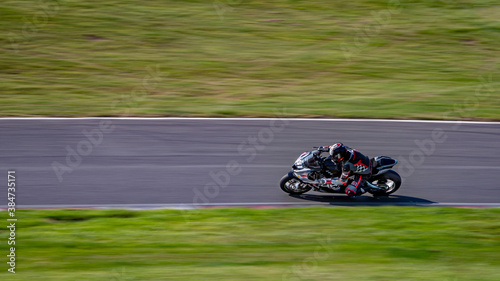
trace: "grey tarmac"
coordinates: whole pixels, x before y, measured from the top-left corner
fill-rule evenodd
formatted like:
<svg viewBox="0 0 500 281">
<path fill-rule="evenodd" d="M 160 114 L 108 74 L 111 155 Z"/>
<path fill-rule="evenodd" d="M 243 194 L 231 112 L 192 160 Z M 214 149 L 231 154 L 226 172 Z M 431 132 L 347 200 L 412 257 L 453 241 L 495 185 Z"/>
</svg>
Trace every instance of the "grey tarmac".
<svg viewBox="0 0 500 281">
<path fill-rule="evenodd" d="M 277 206 L 346 205 L 500 206 L 500 122 L 454 122 L 397 120 L 283 119 L 278 117 L 257 119 L 189 118 L 6 118 L 0 119 L 0 172 L 7 176 L 7 170 L 15 170 L 17 177 L 16 203 L 19 208 L 55 208 L 60 207 L 159 208 L 163 207 L 182 208 L 201 206 L 250 206 L 273 205 Z M 309 192 L 301 196 L 290 196 L 279 190 L 278 181 L 288 171 L 299 154 L 318 145 L 329 145 L 340 141 L 371 157 L 382 155 L 394 157 L 400 161 L 394 169 L 403 176 L 403 185 L 393 196 L 373 199 L 369 194 L 351 200 L 344 195 Z"/>
</svg>

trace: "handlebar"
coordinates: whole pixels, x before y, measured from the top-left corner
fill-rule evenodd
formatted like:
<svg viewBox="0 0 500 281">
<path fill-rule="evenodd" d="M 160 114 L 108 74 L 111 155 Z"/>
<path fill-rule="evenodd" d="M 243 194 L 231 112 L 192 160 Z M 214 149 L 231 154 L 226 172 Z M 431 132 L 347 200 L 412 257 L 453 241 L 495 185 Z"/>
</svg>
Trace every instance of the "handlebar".
<svg viewBox="0 0 500 281">
<path fill-rule="evenodd" d="M 329 152 L 329 146 L 320 146 L 318 147 L 313 147 L 313 149 L 315 149 L 321 152 Z"/>
</svg>

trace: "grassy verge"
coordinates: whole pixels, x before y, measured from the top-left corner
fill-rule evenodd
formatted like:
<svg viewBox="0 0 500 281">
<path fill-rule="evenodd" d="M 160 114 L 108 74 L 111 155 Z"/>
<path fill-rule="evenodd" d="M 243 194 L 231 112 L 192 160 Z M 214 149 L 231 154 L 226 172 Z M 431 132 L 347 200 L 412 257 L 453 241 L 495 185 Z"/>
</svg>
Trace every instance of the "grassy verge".
<svg viewBox="0 0 500 281">
<path fill-rule="evenodd" d="M 500 280 L 500 209 L 486 209 L 370 207 L 351 208 L 332 208 L 250 209 L 211 209 L 184 211 L 168 210 L 140 211 L 110 210 L 19 210 L 17 236 L 17 273 L 13 275 L 7 272 L 6 263 L 0 275 L 1 280 L 306 280 Z M 2 228 L 0 235 L 2 241 L 6 241 L 8 233 Z M 6 243 L 1 242 L 1 252 L 7 252 Z"/>
<path fill-rule="evenodd" d="M 101 1 L 65 0 L 37 1 L 13 0 L 0 7 L 2 18 L 0 22 L 0 85 L 0 116 L 50 115 L 63 116 L 121 116 L 125 115 L 166 116 L 274 116 L 277 109 L 286 108 L 287 116 L 329 116 L 379 118 L 488 119 L 500 120 L 500 96 L 497 92 L 499 81 L 500 35 L 499 8 L 497 1 L 489 0 L 418 1 L 414 0 L 306 1 L 277 0 L 273 1 L 219 0 L 215 1 L 139 0 L 105 0 Z"/>
</svg>

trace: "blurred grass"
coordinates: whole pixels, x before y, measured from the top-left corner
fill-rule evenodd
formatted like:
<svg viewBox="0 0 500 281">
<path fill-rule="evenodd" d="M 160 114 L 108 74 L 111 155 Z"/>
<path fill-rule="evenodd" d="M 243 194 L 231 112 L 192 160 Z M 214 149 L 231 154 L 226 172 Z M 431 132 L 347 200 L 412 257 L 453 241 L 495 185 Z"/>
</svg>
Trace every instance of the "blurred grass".
<svg viewBox="0 0 500 281">
<path fill-rule="evenodd" d="M 0 280 L 306 280 L 500 280 L 500 209 L 419 208 L 409 207 L 337 207 L 331 208 L 250 209 L 239 208 L 223 209 L 134 211 L 126 210 L 18 210 L 17 235 L 17 271 L 15 275 L 7 272 L 7 264 L 0 274 Z M 1 228 L 0 240 L 7 241 L 8 234 L 6 228 Z M 7 243 L 0 243 L 1 253 L 7 253 Z"/>
<path fill-rule="evenodd" d="M 273 116 L 286 107 L 286 116 L 324 116 L 381 118 L 482 119 L 500 120 L 500 96 L 496 90 L 500 84 L 498 77 L 500 46 L 500 6 L 493 0 L 455 0 L 399 1 L 366 0 L 352 1 L 308 1 L 286 0 L 262 1 L 229 0 L 201 1 L 153 0 L 149 1 L 127 0 L 115 1 L 52 0 L 42 1 L 13 0 L 0 3 L 1 22 L 0 83 L 0 116 L 123 116 L 128 115 L 161 116 Z"/>
</svg>

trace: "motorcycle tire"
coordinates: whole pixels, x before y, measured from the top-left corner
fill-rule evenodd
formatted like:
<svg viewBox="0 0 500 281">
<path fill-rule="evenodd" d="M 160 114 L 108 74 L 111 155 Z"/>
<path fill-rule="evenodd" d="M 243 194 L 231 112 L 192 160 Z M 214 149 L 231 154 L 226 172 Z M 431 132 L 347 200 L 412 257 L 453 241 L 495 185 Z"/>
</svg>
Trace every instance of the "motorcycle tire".
<svg viewBox="0 0 500 281">
<path fill-rule="evenodd" d="M 287 175 L 286 175 L 282 177 L 279 184 L 281 189 L 285 192 L 294 195 L 296 195 L 304 193 L 312 189 L 309 187 L 302 189 L 298 190 L 290 189 L 287 185 L 288 182 L 292 180 L 300 181 L 295 177 Z"/>
<path fill-rule="evenodd" d="M 381 185 L 382 183 L 387 190 L 385 191 L 380 191 L 372 192 L 373 196 L 383 196 L 391 194 L 395 192 L 400 188 L 402 181 L 400 175 L 396 172 L 392 170 L 389 170 L 389 171 L 383 174 L 378 176 L 372 180 L 369 181 L 373 184 L 379 186 L 383 186 Z M 388 187 L 387 182 L 391 182 L 394 184 Z M 375 181 L 377 181 L 377 184 L 374 184 Z"/>
</svg>

